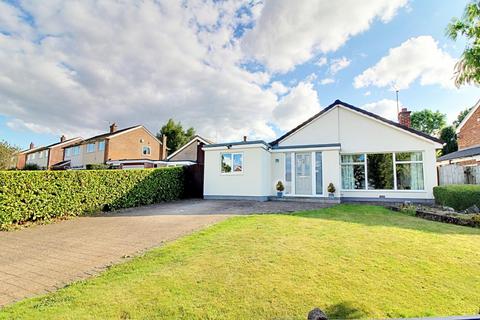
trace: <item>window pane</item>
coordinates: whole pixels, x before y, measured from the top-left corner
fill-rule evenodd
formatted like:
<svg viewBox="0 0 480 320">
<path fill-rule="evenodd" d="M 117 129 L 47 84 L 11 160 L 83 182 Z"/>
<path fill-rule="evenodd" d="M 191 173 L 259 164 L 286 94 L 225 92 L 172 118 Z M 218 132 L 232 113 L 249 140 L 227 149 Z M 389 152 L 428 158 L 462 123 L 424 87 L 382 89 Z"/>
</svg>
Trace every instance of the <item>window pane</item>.
<svg viewBox="0 0 480 320">
<path fill-rule="evenodd" d="M 423 171 L 423 163 L 404 163 L 396 165 L 397 189 L 402 190 L 424 190 Z"/>
<path fill-rule="evenodd" d="M 308 153 L 295 153 L 295 194 L 308 195 L 312 195 L 312 155 L 309 151 Z"/>
<path fill-rule="evenodd" d="M 365 189 L 365 169 L 364 165 L 342 165 L 342 189 Z"/>
<path fill-rule="evenodd" d="M 365 158 L 364 154 L 354 154 L 350 155 L 341 155 L 341 162 L 344 163 L 362 162 L 364 162 Z"/>
<path fill-rule="evenodd" d="M 390 152 L 386 154 L 368 154 L 367 157 L 368 186 L 368 189 L 379 190 L 389 190 L 394 188 L 393 163 L 393 156 Z"/>
<path fill-rule="evenodd" d="M 243 170 L 243 154 L 233 154 L 233 171 L 236 172 L 242 172 Z"/>
<path fill-rule="evenodd" d="M 422 161 L 422 153 L 420 152 L 407 152 L 403 153 L 397 153 L 395 154 L 396 158 L 396 161 Z"/>
<path fill-rule="evenodd" d="M 100 151 L 104 151 L 105 145 L 105 141 L 103 140 L 99 142 L 98 146 L 98 150 Z"/>
<path fill-rule="evenodd" d="M 315 155 L 315 168 L 316 190 L 316 194 L 323 194 L 323 190 L 322 171 L 322 153 L 320 152 L 316 152 Z"/>
<path fill-rule="evenodd" d="M 292 180 L 292 168 L 291 153 L 285 153 L 285 193 L 287 194 L 291 194 Z"/>
<path fill-rule="evenodd" d="M 143 155 L 150 155 L 151 151 L 150 147 L 146 146 L 144 146 L 142 150 Z"/>
<path fill-rule="evenodd" d="M 222 157 L 221 170 L 222 173 L 227 173 L 231 172 L 232 166 L 232 155 L 230 154 L 222 154 L 221 157 Z"/>
</svg>

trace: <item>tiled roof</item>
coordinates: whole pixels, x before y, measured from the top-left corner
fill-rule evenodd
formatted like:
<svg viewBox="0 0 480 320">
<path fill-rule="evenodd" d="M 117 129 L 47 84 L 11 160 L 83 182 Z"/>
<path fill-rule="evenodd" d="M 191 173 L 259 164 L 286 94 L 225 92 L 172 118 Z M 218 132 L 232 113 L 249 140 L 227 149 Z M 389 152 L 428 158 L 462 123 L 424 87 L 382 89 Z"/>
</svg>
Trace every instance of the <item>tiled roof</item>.
<svg viewBox="0 0 480 320">
<path fill-rule="evenodd" d="M 438 158 L 437 161 L 442 161 L 451 160 L 459 158 L 471 157 L 473 156 L 480 155 L 480 146 L 476 146 L 470 148 L 461 150 L 451 153 L 450 153 Z"/>
</svg>

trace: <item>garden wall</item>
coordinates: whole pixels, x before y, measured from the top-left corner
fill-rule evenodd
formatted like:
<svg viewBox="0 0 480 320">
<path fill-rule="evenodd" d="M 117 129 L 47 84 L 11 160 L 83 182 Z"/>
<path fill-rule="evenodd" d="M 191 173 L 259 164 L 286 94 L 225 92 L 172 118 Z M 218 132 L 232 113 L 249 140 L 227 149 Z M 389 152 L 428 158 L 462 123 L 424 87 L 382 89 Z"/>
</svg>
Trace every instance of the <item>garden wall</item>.
<svg viewBox="0 0 480 320">
<path fill-rule="evenodd" d="M 170 201 L 178 199 L 182 196 L 184 188 L 184 169 L 180 167 L 169 168 L 138 170 L 47 171 L 0 171 L 0 229 L 5 229 L 14 224 L 20 224 L 28 221 L 45 220 L 58 217 L 74 216 L 156 203 L 163 201 Z"/>
</svg>

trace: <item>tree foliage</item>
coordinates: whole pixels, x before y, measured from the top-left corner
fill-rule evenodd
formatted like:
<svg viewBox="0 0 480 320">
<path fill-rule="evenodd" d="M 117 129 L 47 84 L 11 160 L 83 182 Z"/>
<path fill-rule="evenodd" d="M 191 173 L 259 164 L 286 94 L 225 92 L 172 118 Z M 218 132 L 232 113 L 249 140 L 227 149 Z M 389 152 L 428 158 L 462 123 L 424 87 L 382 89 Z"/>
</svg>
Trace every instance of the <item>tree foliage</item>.
<svg viewBox="0 0 480 320">
<path fill-rule="evenodd" d="M 453 18 L 446 31 L 447 36 L 454 40 L 456 40 L 460 35 L 465 37 L 467 40 L 467 44 L 461 57 L 455 66 L 455 85 L 458 87 L 465 84 L 480 84 L 480 0 L 475 0 L 466 5 L 462 19 Z"/>
<path fill-rule="evenodd" d="M 446 154 L 454 152 L 458 150 L 457 138 L 456 136 L 455 127 L 453 126 L 447 126 L 442 129 L 440 133 L 440 138 L 445 144 L 443 148 L 442 149 L 442 155 L 446 155 Z"/>
<path fill-rule="evenodd" d="M 462 111 L 461 111 L 457 117 L 457 119 L 453 122 L 453 126 L 456 127 L 458 127 L 460 124 L 465 118 L 473 107 L 471 107 L 466 109 Z"/>
<path fill-rule="evenodd" d="M 2 140 L 0 142 L 0 170 L 5 170 L 10 168 L 12 164 L 12 158 L 17 151 L 19 151 L 20 150 L 16 147 L 11 145 L 7 142 Z"/>
<path fill-rule="evenodd" d="M 446 115 L 439 111 L 435 111 L 424 109 L 425 110 L 411 113 L 411 124 L 412 128 L 416 129 L 430 135 L 439 135 L 440 131 L 446 124 Z"/>
<path fill-rule="evenodd" d="M 172 119 L 169 119 L 167 123 L 161 128 L 157 135 L 160 140 L 163 134 L 167 137 L 167 145 L 170 154 L 174 152 L 189 141 L 196 135 L 195 131 L 193 127 L 191 127 L 184 131 L 182 124 L 180 122 L 176 122 Z"/>
</svg>

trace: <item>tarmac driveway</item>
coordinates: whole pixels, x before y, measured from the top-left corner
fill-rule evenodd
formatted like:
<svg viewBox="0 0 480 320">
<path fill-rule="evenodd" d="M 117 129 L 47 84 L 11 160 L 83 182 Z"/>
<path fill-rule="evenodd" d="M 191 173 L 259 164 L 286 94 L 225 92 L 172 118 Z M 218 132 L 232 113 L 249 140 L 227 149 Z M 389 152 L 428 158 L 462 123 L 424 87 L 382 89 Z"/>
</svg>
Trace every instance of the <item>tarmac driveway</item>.
<svg viewBox="0 0 480 320">
<path fill-rule="evenodd" d="M 184 200 L 124 210 L 104 215 L 77 218 L 46 225 L 41 225 L 21 230 L 9 232 L 0 232 L 0 306 L 28 297 L 53 291 L 74 281 L 84 279 L 101 271 L 113 264 L 118 263 L 147 249 L 154 247 L 228 218 L 233 215 L 259 213 L 285 212 L 318 208 L 326 206 L 318 203 L 231 201 L 199 200 Z"/>
</svg>

